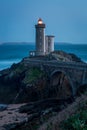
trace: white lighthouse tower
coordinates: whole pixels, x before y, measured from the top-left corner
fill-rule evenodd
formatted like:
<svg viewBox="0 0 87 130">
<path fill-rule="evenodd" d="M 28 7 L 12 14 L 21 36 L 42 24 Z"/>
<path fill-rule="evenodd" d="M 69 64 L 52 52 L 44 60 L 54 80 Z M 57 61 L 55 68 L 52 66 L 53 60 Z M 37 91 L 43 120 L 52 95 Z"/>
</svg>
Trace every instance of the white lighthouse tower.
<svg viewBox="0 0 87 130">
<path fill-rule="evenodd" d="M 36 32 L 36 56 L 40 56 L 45 55 L 45 25 L 40 17 L 36 26 L 35 24 Z"/>
<path fill-rule="evenodd" d="M 30 57 L 32 57 L 37 56 L 35 57 L 40 56 L 44 56 L 49 54 L 54 51 L 54 36 L 52 35 L 45 35 L 45 27 L 46 27 L 41 18 L 39 18 L 38 22 L 35 26 L 36 30 L 36 36 L 35 43 L 36 41 L 35 46 L 36 46 L 35 51 L 30 51 Z"/>
<path fill-rule="evenodd" d="M 45 38 L 45 44 L 46 54 L 49 54 L 54 51 L 54 36 L 52 35 L 46 35 Z"/>
</svg>

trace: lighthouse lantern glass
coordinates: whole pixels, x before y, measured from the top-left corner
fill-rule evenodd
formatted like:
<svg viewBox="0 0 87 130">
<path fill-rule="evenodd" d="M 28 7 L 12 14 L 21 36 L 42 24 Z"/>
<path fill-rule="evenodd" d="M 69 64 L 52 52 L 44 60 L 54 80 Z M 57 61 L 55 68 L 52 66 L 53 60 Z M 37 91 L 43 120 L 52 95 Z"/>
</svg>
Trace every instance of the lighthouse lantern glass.
<svg viewBox="0 0 87 130">
<path fill-rule="evenodd" d="M 42 20 L 38 20 L 38 24 L 43 24 L 43 21 Z"/>
</svg>

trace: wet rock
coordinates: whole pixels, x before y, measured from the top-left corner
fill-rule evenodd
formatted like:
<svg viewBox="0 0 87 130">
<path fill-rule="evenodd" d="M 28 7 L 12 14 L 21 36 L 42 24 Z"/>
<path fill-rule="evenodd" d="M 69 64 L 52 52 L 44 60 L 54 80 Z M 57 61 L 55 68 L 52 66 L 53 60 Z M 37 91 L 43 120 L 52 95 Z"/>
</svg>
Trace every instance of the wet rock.
<svg viewBox="0 0 87 130">
<path fill-rule="evenodd" d="M 0 104 L 0 111 L 2 111 L 6 110 L 8 106 L 4 104 Z"/>
</svg>

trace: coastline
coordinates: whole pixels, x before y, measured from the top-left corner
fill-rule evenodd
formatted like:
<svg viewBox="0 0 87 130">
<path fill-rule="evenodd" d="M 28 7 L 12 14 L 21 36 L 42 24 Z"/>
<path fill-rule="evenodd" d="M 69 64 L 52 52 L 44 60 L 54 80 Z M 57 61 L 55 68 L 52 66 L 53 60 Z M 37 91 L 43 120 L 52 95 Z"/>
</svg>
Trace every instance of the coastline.
<svg viewBox="0 0 87 130">
<path fill-rule="evenodd" d="M 12 64 L 20 63 L 19 62 L 23 59 L 15 59 L 11 60 L 6 60 L 0 61 L 0 71 L 4 69 L 10 68 Z"/>
<path fill-rule="evenodd" d="M 81 78 L 85 77 L 82 73 L 84 69 L 87 65 L 82 62 L 80 58 L 73 54 L 69 54 L 63 51 L 56 51 L 50 55 L 48 56 L 50 57 L 44 56 L 46 57 L 36 57 L 33 62 L 33 58 L 29 59 L 28 57 L 24 58 L 19 64 L 15 64 L 9 69 L 2 71 L 0 77 L 0 81 L 1 85 L 0 90 L 1 88 L 0 94 L 0 98 L 2 103 L 6 104 L 10 104 L 5 110 L 0 113 L 2 117 L 1 120 L 1 124 L 0 129 L 5 128 L 5 129 L 9 128 L 9 130 L 19 128 L 26 129 L 28 124 L 28 128 L 31 129 L 31 122 L 34 129 L 34 125 L 37 126 L 37 124 L 33 123 L 37 117 L 38 124 L 41 125 L 43 124 L 41 123 L 45 123 L 42 119 L 46 118 L 46 120 L 50 120 L 53 115 L 53 113 L 56 113 L 56 115 L 61 111 L 66 108 L 69 104 L 73 102 L 75 99 L 72 92 L 73 92 L 71 88 L 72 88 L 70 80 L 67 75 L 68 74 L 64 75 L 67 71 L 68 70 L 71 76 L 75 76 L 71 78 L 76 82 L 72 83 L 77 83 Z M 54 70 L 50 73 L 50 66 L 48 69 L 48 65 L 50 65 L 50 64 L 54 66 Z M 61 71 L 55 71 L 55 73 L 53 73 L 55 69 L 55 65 L 60 68 L 61 68 Z M 63 74 L 64 68 L 65 67 L 66 72 L 64 73 Z M 56 60 L 57 61 L 62 64 L 57 64 Z M 77 90 L 79 91 L 77 87 L 77 89 L 75 93 L 77 94 Z M 51 74 L 53 74 L 51 79 L 50 76 Z M 86 82 L 85 81 L 86 77 L 84 80 L 84 84 Z M 46 62 L 47 60 L 47 64 L 45 64 L 45 60 Z M 37 62 L 37 65 L 33 63 Z M 44 63 L 43 67 L 41 63 Z M 7 96 L 8 94 L 8 98 L 4 98 Z M 76 85 L 78 86 L 80 82 Z M 19 105 L 24 105 L 20 107 Z M 77 73 L 76 69 L 77 70 L 79 71 Z M 69 70 L 73 70 L 73 72 L 71 71 Z M 69 69 L 67 68 L 70 67 Z M 50 83 L 51 80 L 51 85 Z"/>
<path fill-rule="evenodd" d="M 4 69 L 6 69 L 10 67 L 11 67 L 12 64 L 20 62 L 23 58 L 29 55 L 29 51 L 33 50 L 35 49 L 35 45 L 33 44 L 26 44 L 22 43 L 22 45 L 20 44 L 21 45 L 17 44 L 13 45 L 12 44 L 8 45 L 8 43 L 6 46 L 6 44 L 2 46 L 0 46 L 0 71 Z M 76 55 L 82 59 L 83 61 L 87 63 L 87 45 L 85 44 L 65 44 L 67 43 L 63 44 L 59 44 L 55 43 L 55 50 L 62 50 L 68 53 L 72 53 Z"/>
</svg>

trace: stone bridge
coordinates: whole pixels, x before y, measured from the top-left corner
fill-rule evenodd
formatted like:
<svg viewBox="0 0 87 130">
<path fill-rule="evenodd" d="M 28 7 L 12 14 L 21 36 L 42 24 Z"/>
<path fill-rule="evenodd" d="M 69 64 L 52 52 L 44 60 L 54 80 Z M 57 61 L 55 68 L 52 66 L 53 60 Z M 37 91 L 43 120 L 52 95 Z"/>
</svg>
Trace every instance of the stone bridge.
<svg viewBox="0 0 87 130">
<path fill-rule="evenodd" d="M 49 61 L 39 60 L 27 59 L 27 57 L 24 61 L 26 62 L 24 63 L 34 66 L 38 66 L 44 70 L 47 74 L 49 77 L 51 85 L 54 83 L 55 85 L 55 82 L 58 82 L 54 79 L 56 78 L 57 80 L 58 75 L 62 74 L 64 75 L 61 75 L 63 80 L 64 80 L 64 77 L 67 77 L 68 80 L 72 91 L 72 95 L 75 95 L 77 91 L 77 90 L 79 87 L 84 85 L 87 84 L 87 65 L 86 63 L 70 62 L 65 62 L 61 61 L 61 62 L 54 60 Z M 60 82 L 62 82 L 61 80 Z"/>
</svg>

